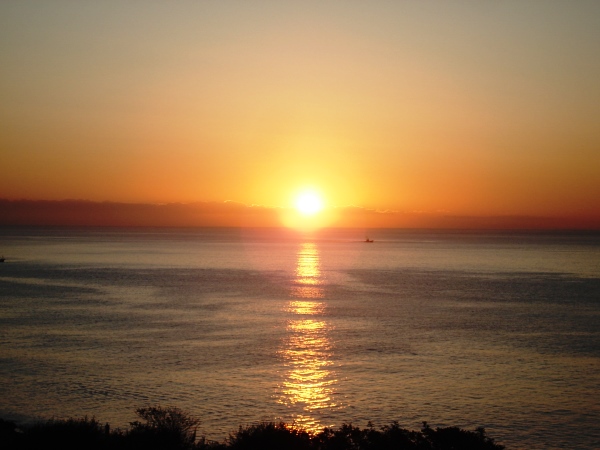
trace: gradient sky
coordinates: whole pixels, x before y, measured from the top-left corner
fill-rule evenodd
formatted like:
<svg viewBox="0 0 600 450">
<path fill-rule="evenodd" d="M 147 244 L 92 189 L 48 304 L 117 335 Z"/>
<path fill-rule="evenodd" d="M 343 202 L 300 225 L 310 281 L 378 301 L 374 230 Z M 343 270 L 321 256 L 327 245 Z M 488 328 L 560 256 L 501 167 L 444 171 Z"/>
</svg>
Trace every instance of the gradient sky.
<svg viewBox="0 0 600 450">
<path fill-rule="evenodd" d="M 467 216 L 541 216 L 600 217 L 600 2 L 596 1 L 314 1 L 6 1 L 0 5 L 0 198 L 40 200 L 81 199 L 95 201 L 150 203 L 233 201 L 248 205 L 289 207 L 297 190 L 310 185 L 322 192 L 327 206 L 358 206 L 371 209 Z"/>
</svg>

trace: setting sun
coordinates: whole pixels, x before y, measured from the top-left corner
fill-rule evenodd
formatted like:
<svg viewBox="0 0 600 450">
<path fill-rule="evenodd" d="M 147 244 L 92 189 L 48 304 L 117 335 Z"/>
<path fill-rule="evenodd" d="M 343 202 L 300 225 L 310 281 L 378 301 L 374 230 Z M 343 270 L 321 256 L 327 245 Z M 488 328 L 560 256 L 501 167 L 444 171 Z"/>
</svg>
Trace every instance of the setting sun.
<svg viewBox="0 0 600 450">
<path fill-rule="evenodd" d="M 323 203 L 322 199 L 319 194 L 313 191 L 306 191 L 298 195 L 295 202 L 295 207 L 301 214 L 310 216 L 317 213 L 323 209 Z"/>
<path fill-rule="evenodd" d="M 337 217 L 334 211 L 335 208 L 330 207 L 319 189 L 308 187 L 302 187 L 291 193 L 289 206 L 285 208 L 281 208 L 279 217 L 280 222 L 283 226 L 305 231 L 313 230 L 329 226 L 335 222 Z"/>
</svg>

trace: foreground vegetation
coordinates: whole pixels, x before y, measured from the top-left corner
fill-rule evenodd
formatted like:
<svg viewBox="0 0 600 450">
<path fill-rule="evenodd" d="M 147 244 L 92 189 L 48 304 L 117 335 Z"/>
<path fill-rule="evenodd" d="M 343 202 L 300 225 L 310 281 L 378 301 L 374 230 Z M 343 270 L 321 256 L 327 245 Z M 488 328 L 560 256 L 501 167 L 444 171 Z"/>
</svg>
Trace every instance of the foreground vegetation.
<svg viewBox="0 0 600 450">
<path fill-rule="evenodd" d="M 32 450 L 54 448 L 65 450 L 224 450 L 389 450 L 503 450 L 504 446 L 494 443 L 493 439 L 487 437 L 483 427 L 471 432 L 456 427 L 432 428 L 425 423 L 420 431 L 412 431 L 401 428 L 397 422 L 377 429 L 371 425 L 364 429 L 346 423 L 337 429 L 325 428 L 322 432 L 314 434 L 279 423 L 264 423 L 241 428 L 222 442 L 207 441 L 204 437 L 196 437 L 196 430 L 199 420 L 177 408 L 156 406 L 147 408 L 140 408 L 136 412 L 140 420 L 131 423 L 128 430 L 111 430 L 110 426 L 86 417 L 77 419 L 52 420 L 20 428 L 16 423 L 0 419 L 0 447 L 6 450 Z"/>
</svg>

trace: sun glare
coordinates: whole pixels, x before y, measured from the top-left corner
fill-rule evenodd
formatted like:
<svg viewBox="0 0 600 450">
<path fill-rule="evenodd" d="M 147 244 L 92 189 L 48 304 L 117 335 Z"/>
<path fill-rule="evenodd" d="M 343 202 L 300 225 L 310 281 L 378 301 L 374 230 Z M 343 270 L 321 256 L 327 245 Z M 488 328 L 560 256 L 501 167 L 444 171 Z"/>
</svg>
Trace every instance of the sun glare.
<svg viewBox="0 0 600 450">
<path fill-rule="evenodd" d="M 297 196 L 295 204 L 296 209 L 302 214 L 309 216 L 313 215 L 317 213 L 323 209 L 323 202 L 320 196 L 316 193 L 312 191 L 308 191 L 302 193 Z"/>
<path fill-rule="evenodd" d="M 288 207 L 280 209 L 280 219 L 283 226 L 306 232 L 329 226 L 335 222 L 335 214 L 332 208 L 328 206 L 320 190 L 309 187 L 305 187 L 299 189 L 292 193 L 289 198 L 290 202 Z"/>
</svg>

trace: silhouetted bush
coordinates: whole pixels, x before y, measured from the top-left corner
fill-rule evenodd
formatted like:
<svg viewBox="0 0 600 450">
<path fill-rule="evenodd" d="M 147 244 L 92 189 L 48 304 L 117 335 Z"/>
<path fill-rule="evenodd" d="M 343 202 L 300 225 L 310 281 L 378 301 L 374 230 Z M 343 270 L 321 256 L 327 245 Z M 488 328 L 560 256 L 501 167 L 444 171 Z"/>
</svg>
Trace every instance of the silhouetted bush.
<svg viewBox="0 0 600 450">
<path fill-rule="evenodd" d="M 129 448 L 152 450 L 168 449 L 179 450 L 185 450 L 194 448 L 196 443 L 196 429 L 200 421 L 195 418 L 175 407 L 165 407 L 155 406 L 153 407 L 140 408 L 136 410 L 137 415 L 145 422 L 138 421 L 130 423 L 131 428 L 126 436 L 129 444 Z"/>
<path fill-rule="evenodd" d="M 11 421 L 7 421 L 3 419 L 0 419 L 0 443 L 3 448 L 9 449 L 18 448 L 22 448 L 24 436 L 23 432 L 19 429 L 16 423 Z"/>
<path fill-rule="evenodd" d="M 282 423 L 266 423 L 240 428 L 236 434 L 230 436 L 227 443 L 198 445 L 198 448 L 216 450 L 226 449 L 243 450 L 274 450 L 278 449 L 295 450 L 481 450 L 503 450 L 504 446 L 494 443 L 493 439 L 487 437 L 483 428 L 471 432 L 454 427 L 432 429 L 425 422 L 421 431 L 413 431 L 401 428 L 397 422 L 375 429 L 371 423 L 368 428 L 362 429 L 351 424 L 343 424 L 339 429 L 327 428 L 313 436 L 304 431 L 289 427 Z"/>
<path fill-rule="evenodd" d="M 310 435 L 305 431 L 287 427 L 285 423 L 264 423 L 243 428 L 240 426 L 238 432 L 230 436 L 227 448 L 238 450 L 245 449 L 278 450 L 282 449 L 291 450 L 307 450 L 312 448 Z"/>
<path fill-rule="evenodd" d="M 477 428 L 475 432 L 463 430 L 457 427 L 437 428 L 434 430 L 425 423 L 421 432 L 429 444 L 431 449 L 440 450 L 452 450 L 456 449 L 467 450 L 496 450 L 503 449 L 504 447 L 494 443 L 494 440 L 486 436 L 484 428 Z"/>
<path fill-rule="evenodd" d="M 18 448 L 33 449 L 43 449 L 58 448 L 66 450 L 77 450 L 82 449 L 97 450 L 106 449 L 110 436 L 106 434 L 104 425 L 103 426 L 93 418 L 89 419 L 87 417 L 76 419 L 72 418 L 65 420 L 55 420 L 53 419 L 43 423 L 38 423 L 23 429 L 22 438 L 16 442 Z"/>
<path fill-rule="evenodd" d="M 379 430 L 375 429 L 370 422 L 367 429 L 361 429 L 350 424 L 344 424 L 338 429 L 326 428 L 315 436 L 319 449 L 328 450 L 357 449 L 379 449 L 383 450 L 392 449 L 415 449 L 428 448 L 423 446 L 424 440 L 421 433 L 400 428 L 398 422 L 394 422 L 388 426 L 384 426 Z"/>
<path fill-rule="evenodd" d="M 321 450 L 345 450 L 349 449 L 360 450 L 445 450 L 501 450 L 505 447 L 494 443 L 493 439 L 487 437 L 483 428 L 479 428 L 475 432 L 463 430 L 455 427 L 431 429 L 425 422 L 421 431 L 413 431 L 401 428 L 397 421 L 389 425 L 384 426 L 379 430 L 375 429 L 371 423 L 368 428 L 361 429 L 350 424 L 344 424 L 338 429 L 332 429 L 328 428 L 314 437 L 315 444 L 314 448 Z"/>
<path fill-rule="evenodd" d="M 321 432 L 314 434 L 281 423 L 263 423 L 240 428 L 223 442 L 211 442 L 202 437 L 196 441 L 196 430 L 199 420 L 175 407 L 154 406 L 135 410 L 141 421 L 132 422 L 128 430 L 111 430 L 108 424 L 102 425 L 93 418 L 53 420 L 20 428 L 16 423 L 0 419 L 0 449 L 5 450 L 42 450 L 56 448 L 64 450 L 264 450 L 501 450 L 505 448 L 487 436 L 483 428 L 467 431 L 457 427 L 433 428 L 424 423 L 420 431 L 406 430 L 395 422 L 377 429 L 370 423 L 367 428 L 362 429 L 351 424 L 344 424 L 337 428 L 326 428 Z"/>
</svg>

